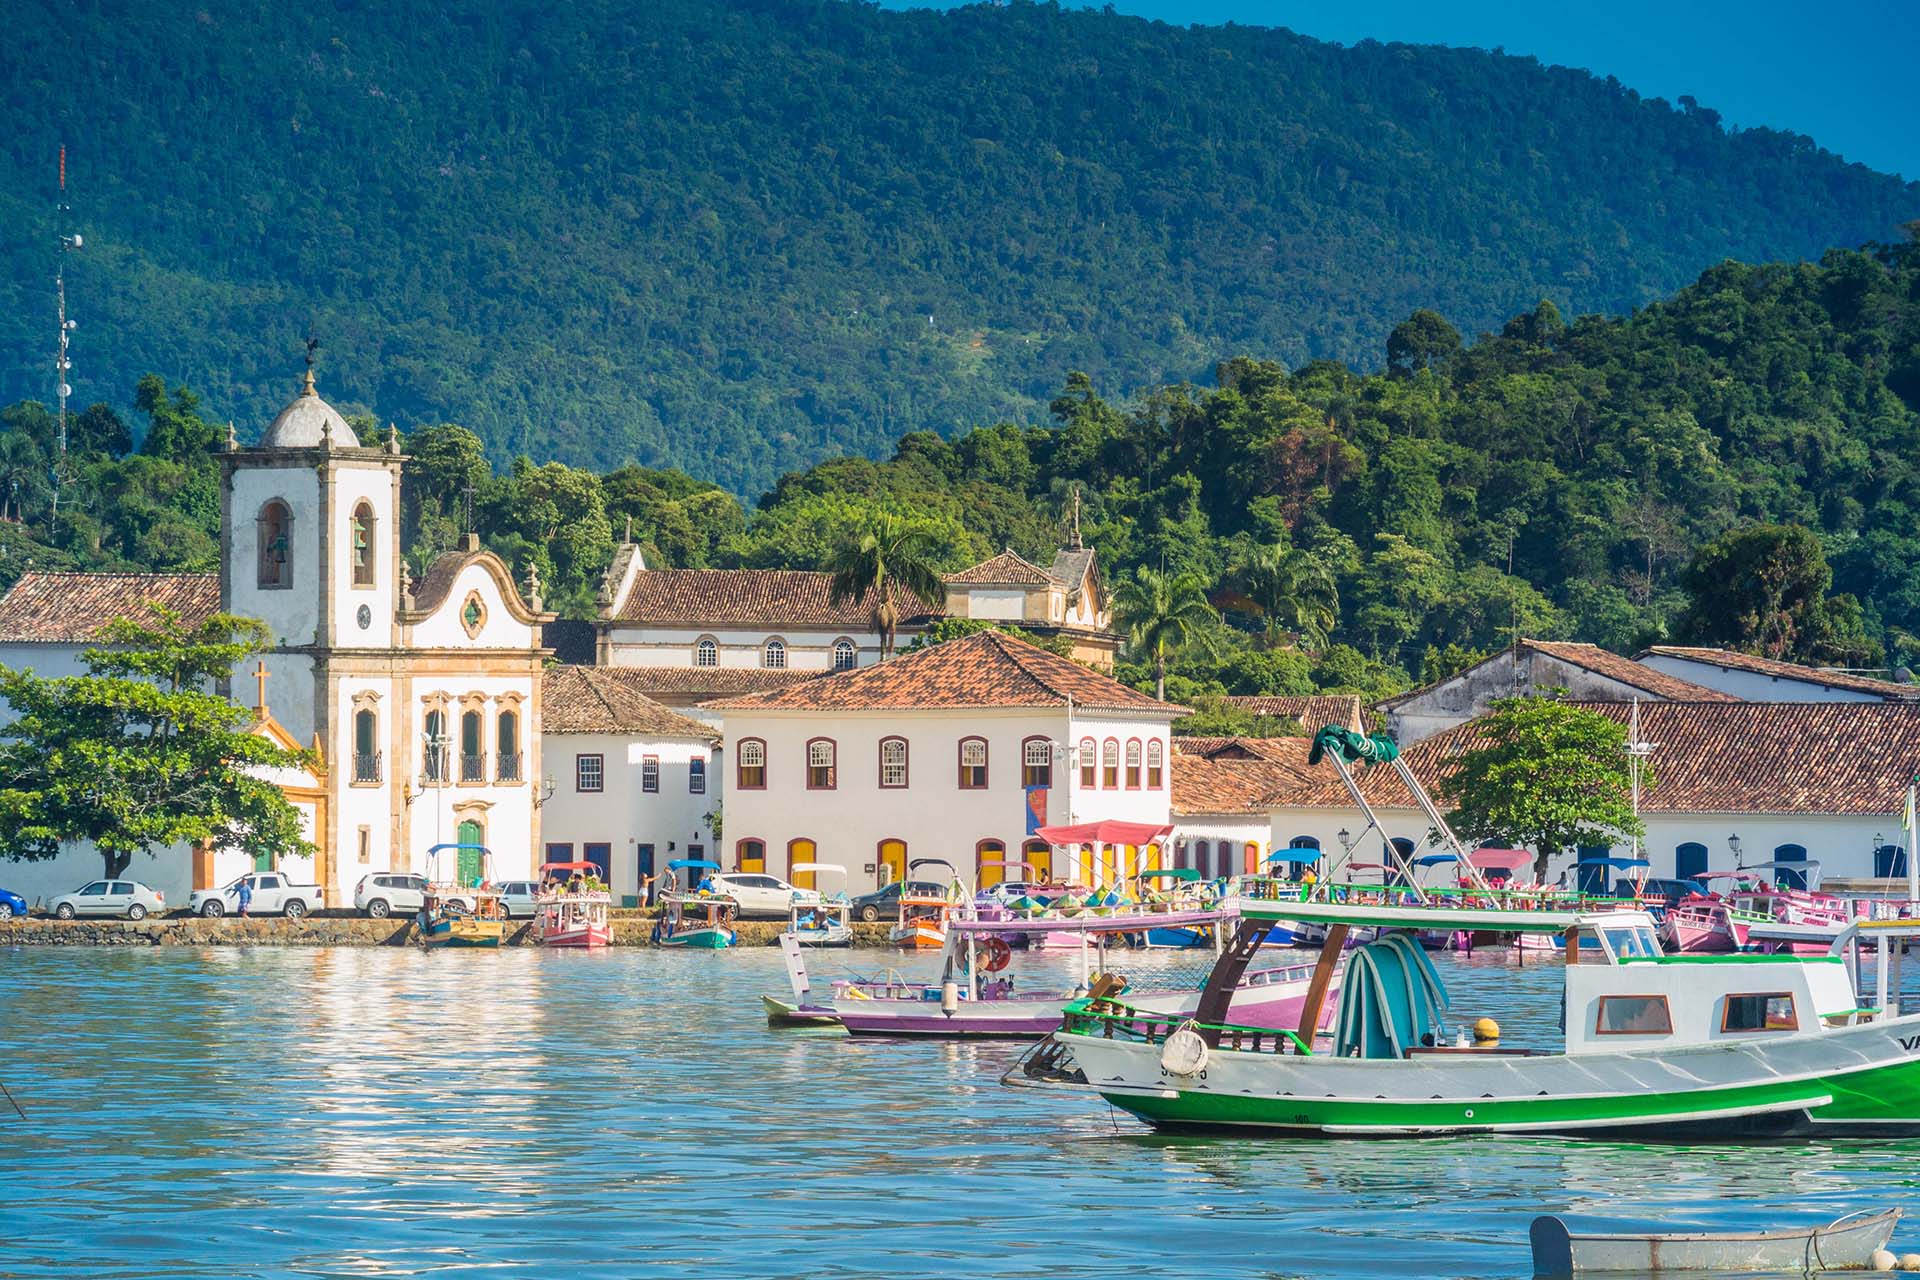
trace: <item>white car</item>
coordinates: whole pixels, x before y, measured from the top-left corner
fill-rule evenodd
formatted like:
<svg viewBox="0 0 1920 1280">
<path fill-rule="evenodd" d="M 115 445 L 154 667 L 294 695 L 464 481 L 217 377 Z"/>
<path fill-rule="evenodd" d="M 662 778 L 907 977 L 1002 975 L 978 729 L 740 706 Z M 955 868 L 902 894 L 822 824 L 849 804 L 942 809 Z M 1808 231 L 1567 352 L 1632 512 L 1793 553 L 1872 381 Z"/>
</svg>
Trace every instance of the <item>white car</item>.
<svg viewBox="0 0 1920 1280">
<path fill-rule="evenodd" d="M 362 877 L 354 889 L 354 908 L 374 918 L 386 918 L 394 914 L 411 914 L 419 911 L 424 902 L 424 892 L 428 884 L 426 876 L 415 873 L 371 873 Z"/>
<path fill-rule="evenodd" d="M 149 914 L 165 910 L 164 895 L 139 882 L 127 880 L 99 880 L 88 884 L 74 892 L 55 898 L 50 905 L 54 915 L 63 920 L 82 915 L 122 915 L 131 920 L 141 920 Z"/>
<path fill-rule="evenodd" d="M 267 915 L 282 914 L 291 919 L 299 919 L 310 911 L 325 907 L 324 889 L 316 884 L 297 884 L 280 872 L 254 872 L 242 876 L 220 889 L 195 890 L 190 896 L 189 909 L 193 914 L 214 918 L 239 911 L 239 888 L 244 882 L 253 886 L 248 908 L 249 915 Z"/>
<path fill-rule="evenodd" d="M 736 903 L 740 917 L 759 916 L 786 919 L 793 904 L 812 905 L 821 902 L 821 895 L 815 890 L 798 888 L 774 876 L 758 873 L 711 873 L 705 881 L 716 895 L 728 897 Z"/>
</svg>

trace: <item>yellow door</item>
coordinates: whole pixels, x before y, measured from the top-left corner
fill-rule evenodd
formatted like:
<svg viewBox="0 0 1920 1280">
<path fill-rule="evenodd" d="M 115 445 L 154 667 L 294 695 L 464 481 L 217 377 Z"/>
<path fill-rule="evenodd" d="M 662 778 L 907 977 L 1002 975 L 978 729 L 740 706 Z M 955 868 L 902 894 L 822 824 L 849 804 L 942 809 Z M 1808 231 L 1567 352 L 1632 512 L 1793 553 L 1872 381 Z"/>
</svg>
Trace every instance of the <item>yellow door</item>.
<svg viewBox="0 0 1920 1280">
<path fill-rule="evenodd" d="M 738 870 L 743 873 L 765 873 L 765 844 L 758 840 L 747 840 L 740 843 L 738 857 L 739 865 Z"/>
<path fill-rule="evenodd" d="M 977 888 L 982 889 L 992 888 L 1006 879 L 1005 868 L 1002 864 L 1006 858 L 1004 842 L 990 840 L 980 841 L 976 848 L 976 866 Z"/>
<path fill-rule="evenodd" d="M 816 843 L 809 839 L 801 838 L 788 842 L 788 859 L 789 881 L 797 888 L 816 889 L 816 873 L 811 870 L 795 870 L 799 864 L 815 862 L 816 858 Z"/>
<path fill-rule="evenodd" d="M 1142 871 L 1157 871 L 1162 869 L 1162 848 L 1157 843 L 1147 846 L 1141 866 Z"/>
<path fill-rule="evenodd" d="M 1079 861 L 1080 866 L 1077 878 L 1083 886 L 1089 889 L 1096 887 L 1099 876 L 1098 856 L 1094 846 L 1090 843 L 1081 845 Z"/>
<path fill-rule="evenodd" d="M 1045 842 L 1032 841 L 1025 846 L 1022 857 L 1032 868 L 1031 877 L 1034 882 L 1043 884 L 1051 881 L 1052 850 Z"/>
<path fill-rule="evenodd" d="M 904 841 L 888 839 L 880 842 L 878 848 L 879 862 L 885 873 L 884 883 L 894 883 L 902 881 L 906 878 L 907 864 L 907 847 Z"/>
</svg>

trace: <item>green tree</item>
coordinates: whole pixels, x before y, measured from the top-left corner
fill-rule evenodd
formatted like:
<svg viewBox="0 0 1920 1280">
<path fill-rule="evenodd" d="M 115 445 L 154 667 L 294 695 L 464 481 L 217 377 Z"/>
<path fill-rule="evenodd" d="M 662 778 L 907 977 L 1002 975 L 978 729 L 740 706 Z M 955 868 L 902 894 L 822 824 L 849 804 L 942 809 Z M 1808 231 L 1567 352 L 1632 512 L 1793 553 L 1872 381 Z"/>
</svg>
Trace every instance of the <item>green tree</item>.
<svg viewBox="0 0 1920 1280">
<path fill-rule="evenodd" d="M 1802 526 L 1758 524 L 1731 531 L 1701 549 L 1682 580 L 1692 599 L 1677 628 L 1686 639 L 1734 648 L 1781 660 L 1839 662 L 1877 660 L 1877 650 L 1865 636 L 1859 603 L 1851 596 L 1828 597 L 1833 575 L 1818 537 Z"/>
<path fill-rule="evenodd" d="M 836 605 L 865 601 L 871 605 L 874 624 L 881 636 L 883 660 L 892 653 L 903 602 L 910 598 L 934 608 L 940 607 L 944 593 L 943 581 L 934 566 L 935 542 L 926 529 L 892 513 L 880 511 L 857 537 L 847 540 L 837 548 L 824 567 L 832 575 L 829 591 L 830 602 Z"/>
<path fill-rule="evenodd" d="M 1113 615 L 1135 649 L 1145 654 L 1153 664 L 1156 698 L 1165 699 L 1167 663 L 1171 654 L 1191 647 L 1210 654 L 1218 649 L 1210 631 L 1220 622 L 1219 615 L 1207 599 L 1205 579 L 1192 572 L 1169 574 L 1142 565 L 1130 578 L 1120 583 L 1113 596 Z"/>
<path fill-rule="evenodd" d="M 1481 732 L 1440 783 L 1441 798 L 1454 806 L 1446 822 L 1466 842 L 1492 840 L 1536 851 L 1535 880 L 1544 880 L 1549 859 L 1562 850 L 1644 834 L 1644 826 L 1632 810 L 1630 761 L 1626 728 L 1621 722 L 1550 696 L 1499 699 L 1478 723 Z M 1643 784 L 1651 784 L 1651 773 L 1643 773 Z"/>
<path fill-rule="evenodd" d="M 1417 310 L 1390 332 L 1386 346 L 1387 367 L 1394 372 L 1405 373 L 1440 367 L 1462 347 L 1459 332 L 1443 317 L 1436 312 L 1423 308 Z"/>
<path fill-rule="evenodd" d="M 1230 572 L 1230 578 L 1265 619 L 1268 644 L 1274 643 L 1276 626 L 1293 632 L 1302 647 L 1313 651 L 1324 648 L 1339 618 L 1339 597 L 1336 577 L 1327 561 L 1303 549 L 1266 545 L 1253 547 Z"/>
<path fill-rule="evenodd" d="M 89 674 L 48 679 L 0 666 L 0 693 L 17 717 L 0 732 L 0 848 L 8 858 L 37 861 L 55 856 L 63 842 L 91 841 L 101 854 L 107 878 L 122 876 L 135 853 L 191 842 L 283 853 L 312 852 L 300 835 L 300 815 L 259 771 L 296 765 L 305 758 L 248 731 L 249 713 L 209 688 L 272 642 L 264 623 L 223 614 L 189 628 L 176 613 L 156 607 L 150 620 L 117 619 L 101 631 L 102 645 L 83 654 Z"/>
</svg>

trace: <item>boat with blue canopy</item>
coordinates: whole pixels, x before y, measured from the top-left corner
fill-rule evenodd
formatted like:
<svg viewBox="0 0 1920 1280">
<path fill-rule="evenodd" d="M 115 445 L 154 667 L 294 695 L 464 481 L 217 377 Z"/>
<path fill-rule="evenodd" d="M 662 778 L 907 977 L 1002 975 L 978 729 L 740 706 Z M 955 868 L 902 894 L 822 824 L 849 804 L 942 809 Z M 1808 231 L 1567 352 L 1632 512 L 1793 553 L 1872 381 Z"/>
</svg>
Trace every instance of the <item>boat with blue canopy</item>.
<svg viewBox="0 0 1920 1280">
<path fill-rule="evenodd" d="M 425 855 L 428 883 L 417 919 L 421 940 L 427 948 L 498 948 L 506 938 L 507 918 L 500 894 L 493 882 L 492 853 L 485 845 L 470 843 L 445 842 L 430 846 Z"/>
<path fill-rule="evenodd" d="M 719 950 L 736 945 L 737 934 L 734 928 L 738 909 L 734 901 L 704 888 L 682 889 L 680 883 L 698 884 L 705 880 L 704 872 L 721 870 L 718 863 L 703 859 L 675 859 L 666 864 L 673 878 L 672 886 L 661 898 L 662 908 L 651 935 L 653 942 L 664 947 Z"/>
</svg>

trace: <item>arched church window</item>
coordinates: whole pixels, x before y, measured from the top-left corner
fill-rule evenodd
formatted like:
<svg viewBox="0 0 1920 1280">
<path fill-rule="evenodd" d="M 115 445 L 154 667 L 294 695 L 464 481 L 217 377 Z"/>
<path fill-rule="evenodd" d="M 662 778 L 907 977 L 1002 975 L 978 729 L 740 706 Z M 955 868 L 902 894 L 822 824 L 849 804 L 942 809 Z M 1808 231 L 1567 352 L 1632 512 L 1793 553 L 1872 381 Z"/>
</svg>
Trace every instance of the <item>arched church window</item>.
<svg viewBox="0 0 1920 1280">
<path fill-rule="evenodd" d="M 447 779 L 447 754 L 448 746 L 446 713 L 438 708 L 427 710 L 423 724 L 423 779 L 429 783 L 444 783 Z"/>
<path fill-rule="evenodd" d="M 371 504 L 363 500 L 354 508 L 351 524 L 352 585 L 356 587 L 371 587 L 375 585 L 375 562 L 376 518 Z"/>
<path fill-rule="evenodd" d="M 461 716 L 461 767 L 460 782 L 465 783 L 481 783 L 486 781 L 483 739 L 483 717 L 479 710 L 466 710 Z"/>
<path fill-rule="evenodd" d="M 378 728 L 376 711 L 363 707 L 354 715 L 354 744 L 353 781 L 357 783 L 375 783 L 381 780 L 381 755 L 378 745 Z"/>
<path fill-rule="evenodd" d="M 263 589 L 281 589 L 292 586 L 291 561 L 290 557 L 291 513 L 285 502 L 273 498 L 262 507 L 257 520 L 258 540 L 257 586 Z"/>
<path fill-rule="evenodd" d="M 518 725 L 519 718 L 517 712 L 512 710 L 501 710 L 497 718 L 497 737 L 496 774 L 499 781 L 506 782 L 520 781 L 521 776 Z"/>
</svg>

